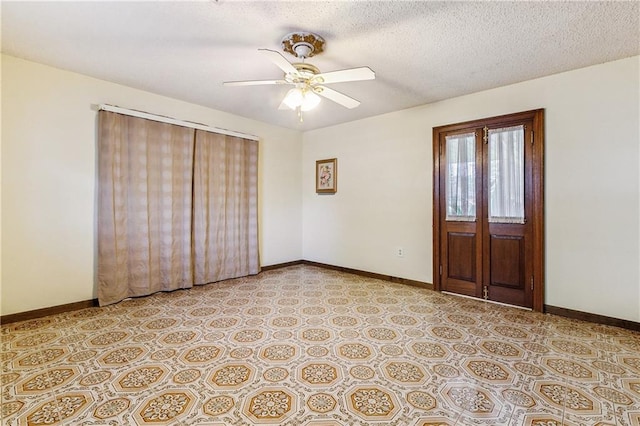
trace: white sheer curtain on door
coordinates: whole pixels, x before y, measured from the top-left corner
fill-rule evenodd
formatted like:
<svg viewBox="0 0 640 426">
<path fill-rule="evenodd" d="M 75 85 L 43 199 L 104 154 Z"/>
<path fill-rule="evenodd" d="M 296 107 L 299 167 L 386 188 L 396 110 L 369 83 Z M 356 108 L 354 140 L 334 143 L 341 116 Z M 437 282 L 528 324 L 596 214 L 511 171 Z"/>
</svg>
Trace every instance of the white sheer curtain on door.
<svg viewBox="0 0 640 426">
<path fill-rule="evenodd" d="M 446 220 L 453 221 L 476 221 L 476 178 L 475 169 L 476 165 L 475 152 L 476 148 L 475 143 L 475 133 L 465 133 L 456 135 L 446 136 L 446 166 L 447 168 L 445 178 L 446 216 Z"/>
<path fill-rule="evenodd" d="M 524 223 L 524 125 L 494 129 L 490 129 L 488 133 L 489 157 L 489 222 L 496 223 Z"/>
</svg>

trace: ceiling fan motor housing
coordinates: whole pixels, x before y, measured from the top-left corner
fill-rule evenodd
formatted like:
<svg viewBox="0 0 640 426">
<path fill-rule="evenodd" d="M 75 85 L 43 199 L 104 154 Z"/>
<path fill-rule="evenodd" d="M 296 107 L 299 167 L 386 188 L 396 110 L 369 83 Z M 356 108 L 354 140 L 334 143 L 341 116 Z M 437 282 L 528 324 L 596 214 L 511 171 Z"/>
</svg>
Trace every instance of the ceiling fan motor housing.
<svg viewBox="0 0 640 426">
<path fill-rule="evenodd" d="M 321 36 L 307 32 L 295 32 L 286 35 L 282 40 L 282 46 L 284 51 L 302 59 L 311 57 L 320 53 L 324 50 L 325 41 Z"/>
</svg>

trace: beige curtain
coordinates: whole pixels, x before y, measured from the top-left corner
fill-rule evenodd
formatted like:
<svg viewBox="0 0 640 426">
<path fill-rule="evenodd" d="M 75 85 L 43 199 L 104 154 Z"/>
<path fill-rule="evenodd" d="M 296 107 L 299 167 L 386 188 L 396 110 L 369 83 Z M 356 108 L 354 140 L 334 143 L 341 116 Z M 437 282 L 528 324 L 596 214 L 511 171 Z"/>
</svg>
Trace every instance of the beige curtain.
<svg viewBox="0 0 640 426">
<path fill-rule="evenodd" d="M 257 226 L 257 168 L 258 146 L 257 142 L 100 110 L 99 114 L 98 167 L 98 295 L 100 306 L 114 303 L 126 298 L 190 287 L 195 283 L 200 284 L 259 273 Z"/>
<path fill-rule="evenodd" d="M 198 130 L 196 136 L 194 171 L 194 217 L 193 224 L 194 246 L 194 283 L 200 284 L 259 273 L 257 214 L 257 189 L 258 143 L 255 141 Z"/>
<path fill-rule="evenodd" d="M 154 292 L 188 287 L 192 286 L 191 240 L 192 180 L 194 141 L 194 130 L 187 128 L 104 111 L 99 111 L 99 188 L 98 211 L 98 297 L 101 305 L 113 303 L 128 297 L 146 295 Z"/>
</svg>

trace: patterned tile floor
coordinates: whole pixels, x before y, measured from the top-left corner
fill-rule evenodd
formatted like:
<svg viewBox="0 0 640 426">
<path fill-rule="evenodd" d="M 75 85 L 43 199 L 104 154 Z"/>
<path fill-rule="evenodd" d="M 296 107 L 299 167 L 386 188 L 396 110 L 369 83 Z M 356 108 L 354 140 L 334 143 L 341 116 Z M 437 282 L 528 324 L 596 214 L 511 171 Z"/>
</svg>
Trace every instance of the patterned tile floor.
<svg viewBox="0 0 640 426">
<path fill-rule="evenodd" d="M 569 320 L 308 266 L 296 266 L 263 273 L 257 276 L 126 301 L 113 306 L 90 309 L 2 326 L 2 417 L 4 425 L 244 425 L 263 424 L 324 426 L 339 425 L 640 425 L 640 334 L 616 328 Z"/>
</svg>

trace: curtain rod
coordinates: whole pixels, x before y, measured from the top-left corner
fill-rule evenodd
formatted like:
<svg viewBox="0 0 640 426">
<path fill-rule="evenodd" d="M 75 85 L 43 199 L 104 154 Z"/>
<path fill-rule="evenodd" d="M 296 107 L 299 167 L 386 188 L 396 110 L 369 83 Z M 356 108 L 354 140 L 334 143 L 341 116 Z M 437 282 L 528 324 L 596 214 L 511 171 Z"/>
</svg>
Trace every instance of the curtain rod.
<svg viewBox="0 0 640 426">
<path fill-rule="evenodd" d="M 229 136 L 233 136 L 258 141 L 259 137 L 254 135 L 243 133 L 197 123 L 149 113 L 141 111 L 123 108 L 107 104 L 99 104 L 98 109 L 122 114 L 151 120 L 171 124 L 207 131 L 224 134 Z"/>
</svg>

